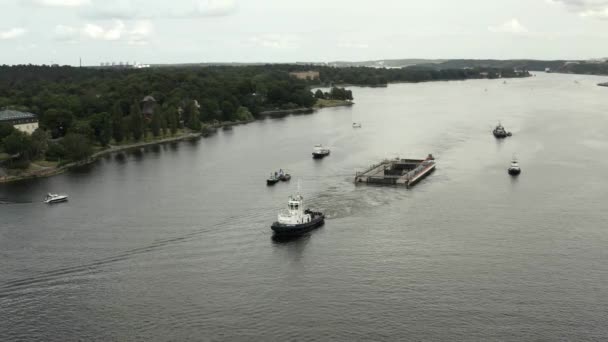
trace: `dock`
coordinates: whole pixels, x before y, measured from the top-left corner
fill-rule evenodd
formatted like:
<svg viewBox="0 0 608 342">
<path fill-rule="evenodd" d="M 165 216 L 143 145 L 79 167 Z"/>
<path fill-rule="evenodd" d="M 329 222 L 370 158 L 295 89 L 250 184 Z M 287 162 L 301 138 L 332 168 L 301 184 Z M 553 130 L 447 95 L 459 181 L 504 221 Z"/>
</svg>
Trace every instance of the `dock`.
<svg viewBox="0 0 608 342">
<path fill-rule="evenodd" d="M 436 166 L 436 162 L 431 154 L 425 159 L 405 159 L 397 158 L 390 160 L 384 160 L 378 164 L 372 165 L 366 171 L 356 173 L 355 180 L 355 184 L 370 184 L 396 186 L 404 186 L 408 189 L 433 172 Z"/>
</svg>

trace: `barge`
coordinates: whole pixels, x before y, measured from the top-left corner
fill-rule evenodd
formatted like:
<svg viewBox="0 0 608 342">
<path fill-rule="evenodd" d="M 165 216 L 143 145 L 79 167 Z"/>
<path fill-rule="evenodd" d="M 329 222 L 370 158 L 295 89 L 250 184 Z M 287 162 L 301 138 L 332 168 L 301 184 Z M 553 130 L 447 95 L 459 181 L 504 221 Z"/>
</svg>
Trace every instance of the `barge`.
<svg viewBox="0 0 608 342">
<path fill-rule="evenodd" d="M 403 159 L 397 158 L 390 160 L 385 160 L 378 164 L 372 166 L 365 171 L 356 173 L 355 180 L 355 184 L 366 184 L 389 185 L 403 186 L 409 188 L 416 184 L 435 170 L 436 164 L 433 156 L 430 153 L 426 159 Z"/>
</svg>

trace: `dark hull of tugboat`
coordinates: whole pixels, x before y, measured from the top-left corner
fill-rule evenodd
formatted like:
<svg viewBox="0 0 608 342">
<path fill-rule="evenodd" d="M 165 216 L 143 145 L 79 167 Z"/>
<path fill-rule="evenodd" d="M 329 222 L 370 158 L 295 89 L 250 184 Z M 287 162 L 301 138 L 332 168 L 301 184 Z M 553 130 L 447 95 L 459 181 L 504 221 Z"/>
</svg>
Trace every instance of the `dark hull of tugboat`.
<svg viewBox="0 0 608 342">
<path fill-rule="evenodd" d="M 267 185 L 274 185 L 279 182 L 279 179 L 267 179 Z"/>
<path fill-rule="evenodd" d="M 313 159 L 321 159 L 329 155 L 330 154 L 329 152 L 325 153 L 314 153 L 313 151 L 312 155 Z"/>
<path fill-rule="evenodd" d="M 274 233 L 274 236 L 283 238 L 296 237 L 313 230 L 323 225 L 325 216 L 321 214 L 315 216 L 309 223 L 294 225 L 287 225 L 274 222 L 271 227 Z"/>
<path fill-rule="evenodd" d="M 54 204 L 58 203 L 67 202 L 68 200 L 68 198 L 64 198 L 60 199 L 56 199 L 48 201 L 45 201 L 46 204 Z"/>
<path fill-rule="evenodd" d="M 508 133 L 505 133 L 493 132 L 494 137 L 500 139 L 507 138 L 509 136 Z"/>
<path fill-rule="evenodd" d="M 509 168 L 508 171 L 509 175 L 514 176 L 516 176 L 520 174 L 521 173 L 521 169 L 513 169 Z"/>
</svg>

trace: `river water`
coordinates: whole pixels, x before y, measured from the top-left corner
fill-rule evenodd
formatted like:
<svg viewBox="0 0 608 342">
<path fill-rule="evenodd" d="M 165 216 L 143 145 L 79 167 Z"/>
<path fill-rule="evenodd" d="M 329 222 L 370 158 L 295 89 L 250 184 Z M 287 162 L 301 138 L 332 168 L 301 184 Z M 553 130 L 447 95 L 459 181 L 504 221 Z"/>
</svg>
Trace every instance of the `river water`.
<svg viewBox="0 0 608 342">
<path fill-rule="evenodd" d="M 395 84 L 385 88 L 353 88 L 356 104 L 351 108 L 331 108 L 311 114 L 258 121 L 193 142 L 183 142 L 112 155 L 88 167 L 46 179 L 0 186 L 0 339 L 27 341 L 116 340 L 344 341 L 363 340 L 608 340 L 608 215 L 605 210 L 608 197 L 608 133 L 607 88 L 597 87 L 600 77 L 541 73 L 529 79 Z M 388 157 L 422 158 L 433 152 L 438 163 L 436 172 L 412 189 L 356 186 L 352 183 L 355 171 Z M 295 241 L 273 242 L 269 226 L 299 182 L 308 206 L 328 214 L 325 226 Z M 271 171 L 284 167 L 294 175 L 291 181 L 267 188 L 264 180 Z M 46 192 L 67 192 L 70 202 L 51 206 L 40 203 Z M 318 142 L 331 147 L 331 157 L 313 161 L 310 150 Z M 490 131 L 499 119 L 514 136 L 497 142 Z M 523 173 L 511 179 L 506 171 L 513 153 L 519 158 Z M 363 122 L 362 129 L 352 129 L 351 121 Z"/>
</svg>

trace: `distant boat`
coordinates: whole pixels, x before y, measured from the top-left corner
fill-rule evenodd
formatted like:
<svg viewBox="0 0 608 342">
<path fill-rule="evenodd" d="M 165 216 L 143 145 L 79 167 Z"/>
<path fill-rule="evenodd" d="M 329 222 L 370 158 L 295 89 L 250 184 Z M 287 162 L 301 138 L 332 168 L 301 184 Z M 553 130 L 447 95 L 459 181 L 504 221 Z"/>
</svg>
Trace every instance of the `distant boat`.
<svg viewBox="0 0 608 342">
<path fill-rule="evenodd" d="M 277 173 L 278 172 L 274 172 L 273 174 L 272 172 L 267 180 L 267 185 L 273 185 L 280 181 L 280 179 Z"/>
<path fill-rule="evenodd" d="M 352 127 L 355 128 L 361 128 L 362 126 L 362 124 L 360 123 L 353 122 Z"/>
<path fill-rule="evenodd" d="M 281 181 L 289 181 L 291 179 L 291 175 L 282 169 L 280 169 L 278 173 L 278 179 Z"/>
<path fill-rule="evenodd" d="M 68 197 L 67 195 L 63 195 L 48 193 L 46 197 L 44 199 L 44 203 L 51 204 L 57 203 L 64 202 L 68 201 Z"/>
<path fill-rule="evenodd" d="M 276 237 L 291 237 L 298 236 L 319 227 L 324 224 L 324 217 L 325 219 L 324 213 L 312 211 L 308 209 L 304 209 L 303 197 L 299 194 L 289 196 L 288 203 L 288 210 L 278 214 L 277 221 L 272 224 L 271 227 Z"/>
<path fill-rule="evenodd" d="M 519 164 L 517 160 L 514 155 L 510 166 L 508 169 L 508 173 L 513 176 L 516 176 L 520 174 L 521 172 L 521 170 Z"/>
<path fill-rule="evenodd" d="M 511 132 L 507 132 L 500 122 L 498 124 L 493 131 L 493 135 L 497 138 L 504 138 L 508 137 L 512 135 Z"/>
<path fill-rule="evenodd" d="M 320 159 L 325 157 L 329 155 L 330 154 L 330 150 L 327 148 L 326 148 L 319 144 L 320 145 L 315 145 L 313 149 L 312 155 L 314 159 Z"/>
</svg>

